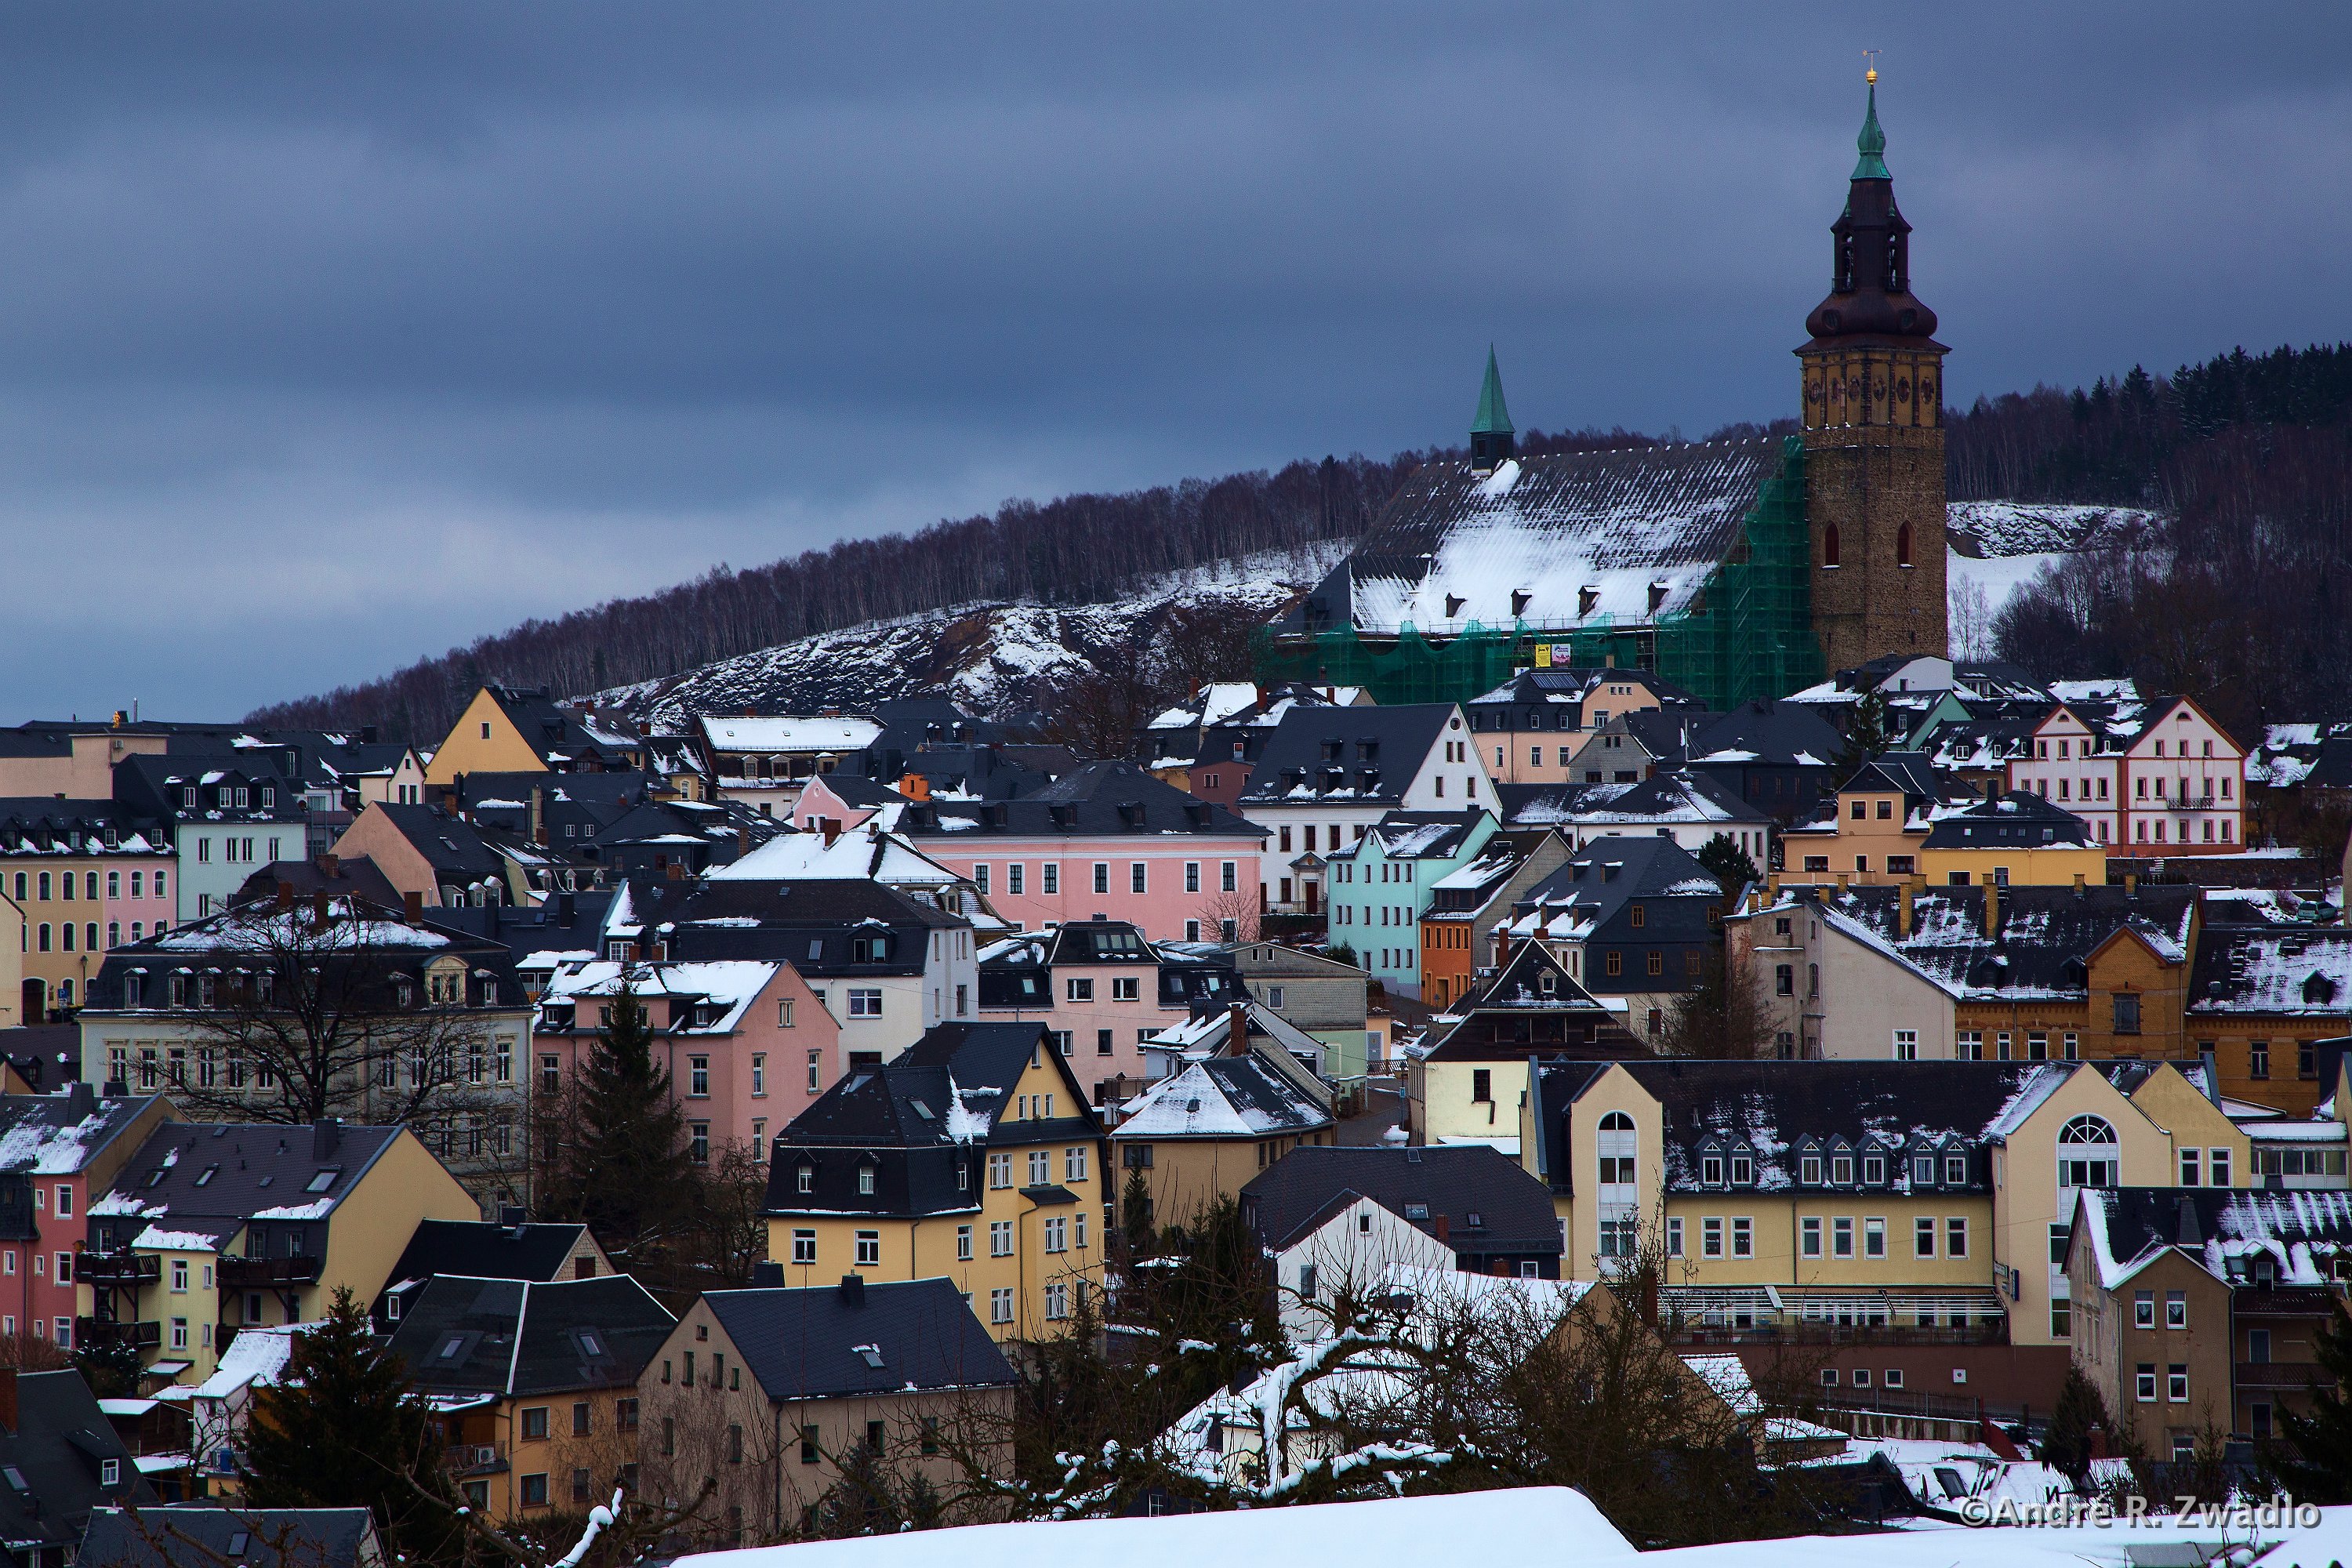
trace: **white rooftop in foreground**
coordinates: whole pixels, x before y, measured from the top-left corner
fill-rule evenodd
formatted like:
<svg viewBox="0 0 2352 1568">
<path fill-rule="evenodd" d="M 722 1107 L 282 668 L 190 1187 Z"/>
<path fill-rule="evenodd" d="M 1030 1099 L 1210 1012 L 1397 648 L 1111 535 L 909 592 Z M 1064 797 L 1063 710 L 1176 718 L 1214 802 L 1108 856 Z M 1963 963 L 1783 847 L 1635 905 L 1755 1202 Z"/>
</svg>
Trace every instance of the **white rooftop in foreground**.
<svg viewBox="0 0 2352 1568">
<path fill-rule="evenodd" d="M 1546 1488 L 1158 1517 L 1002 1524 L 708 1553 L 678 1559 L 678 1568 L 922 1568 L 950 1562 L 958 1568 L 1036 1568 L 1039 1563 L 1101 1563 L 1121 1568 L 1201 1568 L 1203 1563 L 1345 1563 L 1348 1568 L 1421 1568 L 1458 1560 L 1466 1547 L 1487 1562 L 1535 1565 L 1636 1558 L 1633 1548 L 1580 1492 Z"/>
<path fill-rule="evenodd" d="M 2204 1562 L 2231 1548 L 2254 1545 L 2253 1568 L 2320 1568 L 2352 1560 L 2352 1508 L 2326 1509 L 2317 1526 L 2250 1531 L 2242 1524 L 1965 1528 L 1935 1524 L 1883 1533 L 1795 1537 L 1638 1553 L 1580 1492 L 1544 1488 L 1190 1515 L 1006 1524 L 699 1554 L 678 1560 L 679 1568 L 921 1568 L 945 1562 L 961 1568 L 1034 1568 L 1041 1563 L 1105 1563 L 1119 1568 L 1200 1568 L 1204 1562 L 1343 1563 L 1349 1568 L 1430 1568 L 1474 1551 L 1481 1560 L 1528 1568 L 1571 1568 L 1587 1562 L 1621 1562 L 1646 1568 L 2166 1568 Z"/>
</svg>

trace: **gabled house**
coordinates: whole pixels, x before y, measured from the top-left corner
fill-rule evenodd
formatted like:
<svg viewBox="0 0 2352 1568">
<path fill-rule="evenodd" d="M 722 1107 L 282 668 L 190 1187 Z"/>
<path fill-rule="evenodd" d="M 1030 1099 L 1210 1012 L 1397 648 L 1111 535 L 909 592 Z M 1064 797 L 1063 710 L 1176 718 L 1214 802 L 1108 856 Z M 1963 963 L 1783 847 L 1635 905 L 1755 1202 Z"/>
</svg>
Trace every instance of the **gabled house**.
<svg viewBox="0 0 2352 1568">
<path fill-rule="evenodd" d="M 1239 803 L 1242 814 L 1265 831 L 1260 868 L 1265 912 L 1307 915 L 1306 883 L 1324 883 L 1320 858 L 1358 840 L 1391 811 L 1450 812 L 1467 807 L 1497 808 L 1495 786 L 1460 707 L 1451 702 L 1384 707 L 1293 707 L 1269 739 Z"/>
<path fill-rule="evenodd" d="M 1179 789 L 1231 809 L 1235 807 L 1269 739 L 1293 706 L 1368 706 L 1370 700 L 1362 689 L 1285 682 L 1261 686 L 1245 682 L 1221 682 L 1203 685 L 1192 700 L 1156 716 L 1142 731 L 1139 754 L 1153 775 Z"/>
<path fill-rule="evenodd" d="M 283 754 L 274 749 L 213 752 L 124 756 L 112 772 L 113 798 L 138 817 L 160 821 L 176 859 L 174 924 L 218 910 L 256 865 L 310 853 L 300 778 L 280 769 Z"/>
<path fill-rule="evenodd" d="M 155 1131 L 176 1119 L 171 1104 L 160 1096 L 98 1095 L 87 1082 L 76 1082 L 54 1093 L 0 1095 L 0 1339 L 25 1336 L 69 1352 L 80 1346 L 78 1264 L 81 1261 L 89 1210 Z"/>
<path fill-rule="evenodd" d="M 2317 1356 L 2318 1338 L 2343 1315 L 2352 1267 L 2352 1196 L 2344 1193 L 2189 1192 L 2168 1186 L 2082 1190 L 2064 1263 L 2074 1310 L 2072 1340 L 2074 1360 L 2099 1390 L 2112 1416 L 2129 1426 L 2150 1456 L 2189 1458 L 2208 1428 L 2263 1443 L 2279 1436 L 2282 1413 L 2309 1410 L 2315 1395 L 2336 1382 Z"/>
<path fill-rule="evenodd" d="M 471 773 L 562 773 L 642 770 L 646 763 L 644 737 L 621 733 L 598 720 L 557 703 L 545 689 L 523 689 L 488 685 L 481 687 L 432 754 L 425 777 L 428 790 L 437 790 Z"/>
<path fill-rule="evenodd" d="M 1783 825 L 1808 816 L 1822 794 L 1834 784 L 1835 762 L 1843 747 L 1843 738 L 1809 704 L 1758 698 L 1685 731 L 1683 747 L 1660 763 L 1708 775 L 1733 795 Z"/>
<path fill-rule="evenodd" d="M 2050 709 L 2025 738 L 2026 750 L 2007 761 L 2007 787 L 2055 800 L 2090 822 L 2095 842 L 2119 855 L 2144 856 L 2229 854 L 2243 850 L 2245 749 L 2197 703 L 2187 697 L 2137 698 L 2107 703 L 2060 702 Z"/>
<path fill-rule="evenodd" d="M 339 1287 L 373 1301 L 421 1219 L 473 1219 L 477 1202 L 407 1128 L 384 1126 L 166 1122 L 153 1131 L 87 1210 L 87 1242 L 76 1271 L 90 1310 L 76 1325 L 82 1344 L 128 1344 L 139 1348 L 146 1378 L 200 1384 L 214 1372 L 225 1336 L 247 1328 L 316 1321 Z"/>
<path fill-rule="evenodd" d="M 1241 981 L 1224 952 L 1153 942 L 1129 922 L 1089 920 L 1000 940 L 981 950 L 980 1002 L 982 1017 L 1021 1022 L 1044 1021 L 1077 1076 L 1093 1086 L 1099 1104 L 1105 1081 L 1139 1080 L 1150 1070 L 1143 1045 L 1171 1026 L 1186 1023 L 1196 1007 L 1223 1006 L 1241 995 Z"/>
<path fill-rule="evenodd" d="M 1586 992 L 1621 1008 L 1626 1026 L 1646 1041 L 1662 1037 L 1668 1010 L 1701 984 L 1722 947 L 1721 921 L 1728 896 L 1710 873 L 1668 838 L 1612 837 L 1594 840 L 1518 899 L 1494 932 L 1498 956 L 1505 959 L 1522 942 L 1539 943 Z"/>
<path fill-rule="evenodd" d="M 1917 887 L 1780 889 L 1726 916 L 1730 943 L 1768 979 L 1786 1054 L 1811 1057 L 2023 1060 L 2127 1058 L 2176 1060 L 2183 1056 L 2190 959 L 2199 947 L 2200 898 L 2193 887 L 2138 885 L 2128 878 L 2124 887 Z"/>
<path fill-rule="evenodd" d="M 1322 1047 L 1317 1057 L 1318 1070 L 1339 1081 L 1381 1068 L 1386 1063 L 1385 1040 L 1369 1012 L 1369 981 L 1360 966 L 1333 959 L 1323 953 L 1270 942 L 1237 944 L 1223 951 L 1255 1005 L 1316 1041 Z"/>
<path fill-rule="evenodd" d="M 554 1513 L 581 1514 L 635 1480 L 639 1445 L 638 1380 L 675 1325 L 675 1318 L 631 1276 L 614 1275 L 544 1283 L 445 1275 L 433 1278 L 409 1305 L 386 1349 L 402 1359 L 415 1387 L 429 1401 L 452 1459 L 451 1475 L 464 1501 L 503 1525 Z"/>
<path fill-rule="evenodd" d="M 1549 828 L 1495 834 L 1474 858 L 1432 883 L 1428 903 L 1420 921 L 1422 1000 L 1441 1011 L 1469 995 L 1480 970 L 1490 967 L 1491 930 L 1529 889 L 1565 864 L 1570 852 L 1570 843 Z"/>
<path fill-rule="evenodd" d="M 176 1568 L 186 1563 L 235 1563 L 256 1568 L 383 1568 L 391 1561 L 367 1508 L 250 1509 L 180 1504 L 160 1510 L 131 1511 L 111 1507 L 93 1510 L 76 1561 L 79 1568 Z"/>
<path fill-rule="evenodd" d="M 550 1283 L 562 1279 L 601 1278 L 616 1272 L 608 1256 L 585 1226 L 573 1222 L 529 1222 L 510 1217 L 496 1221 L 421 1219 L 371 1306 L 377 1333 L 390 1334 L 398 1327 L 405 1308 L 435 1276 L 444 1275 Z"/>
<path fill-rule="evenodd" d="M 1526 1093 L 1528 1064 L 1536 1056 L 1601 1058 L 1649 1054 L 1650 1048 L 1628 1030 L 1621 1004 L 1604 1002 L 1584 988 L 1564 962 L 1539 942 L 1528 941 L 1515 946 L 1490 979 L 1449 1014 L 1437 1016 L 1419 1048 L 1408 1051 L 1404 1094 L 1409 1130 L 1415 1141 L 1425 1144 L 1486 1143 L 1515 1156 L 1519 1153 L 1518 1112 Z"/>
<path fill-rule="evenodd" d="M 92 1515 L 104 1506 L 154 1506 L 158 1500 L 78 1370 L 30 1372 L 0 1366 L 0 1542 L 15 1568 L 63 1568 L 73 1561 Z"/>
<path fill-rule="evenodd" d="M 537 1095 L 551 1108 L 575 1086 L 610 1030 L 613 1007 L 625 991 L 632 996 L 654 1035 L 654 1060 L 668 1076 L 672 1099 L 685 1123 L 689 1161 L 698 1165 L 724 1164 L 730 1153 L 754 1170 L 764 1170 L 771 1131 L 782 1127 L 849 1068 L 840 1026 L 809 982 L 789 963 L 742 959 L 692 962 L 618 963 L 597 959 L 567 961 L 555 969 L 540 996 L 531 1040 Z"/>
<path fill-rule="evenodd" d="M 770 1257 L 801 1283 L 854 1271 L 872 1281 L 949 1278 L 975 1307 L 984 1301 L 990 1333 L 999 1340 L 1036 1340 L 1062 1331 L 1086 1290 L 1099 1287 L 1110 1193 L 1099 1124 L 1087 1107 L 1087 1091 L 1040 1023 L 954 1023 L 937 1026 L 892 1062 L 854 1070 L 780 1132 L 772 1148 L 766 1205 Z"/>
<path fill-rule="evenodd" d="M 1240 1194 L 1241 1214 L 1273 1263 L 1276 1285 L 1287 1301 L 1323 1302 L 1344 1286 L 1363 1293 L 1378 1288 L 1394 1265 L 1433 1267 L 1515 1278 L 1559 1279 L 1563 1230 L 1546 1185 L 1510 1157 L 1486 1146 L 1428 1147 L 1404 1145 L 1364 1147 L 1309 1146 L 1296 1149 L 1246 1184 Z M 1438 1243 L 1436 1257 L 1392 1234 L 1392 1220 Z"/>
<path fill-rule="evenodd" d="M 1296 1148 L 1334 1142 L 1337 1125 L 1329 1092 L 1284 1041 L 1287 1026 L 1251 1007 L 1239 1006 L 1203 1016 L 1168 1075 L 1123 1105 L 1110 1136 L 1123 1184 L 1139 1173 L 1147 1192 L 1146 1221 L 1160 1226 L 1189 1224 L 1220 1200 L 1236 1195 L 1246 1183 Z M 1236 1033 L 1236 1017 L 1247 1023 Z M 1124 1201 L 1124 1185 L 1113 1199 Z"/>
<path fill-rule="evenodd" d="M 0 1026 L 41 1026 L 82 1004 L 108 949 L 177 922 L 173 891 L 178 861 L 166 818 L 138 816 L 112 800 L 0 799 Z"/>
<path fill-rule="evenodd" d="M 893 1474 L 922 1474 L 944 1494 L 961 1473 L 945 1449 L 950 1440 L 972 1457 L 1010 1466 L 1009 1424 L 1018 1377 L 953 1281 L 939 1278 L 873 1281 L 851 1272 L 835 1285 L 793 1289 L 770 1287 L 706 1292 L 687 1310 L 639 1377 L 643 1485 L 654 1496 L 690 1496 L 710 1476 L 720 1489 L 699 1523 L 703 1541 L 720 1546 L 785 1536 L 805 1524 L 829 1491 L 868 1465 L 886 1464 Z"/>
<path fill-rule="evenodd" d="M 1628 714 L 1673 708 L 1696 710 L 1697 697 L 1644 669 L 1607 667 L 1582 668 L 1546 664 L 1516 672 L 1510 680 L 1463 704 L 1497 784 L 1556 784 L 1579 781 L 1575 757 L 1591 737 Z M 1539 645 L 1538 652 L 1549 654 L 1549 645 Z"/>
<path fill-rule="evenodd" d="M 1329 854 L 1312 883 L 1304 885 L 1305 913 L 1314 913 L 1321 882 L 1329 882 L 1328 933 L 1331 945 L 1349 948 L 1365 969 L 1389 989 L 1414 998 L 1424 994 L 1420 966 L 1420 921 L 1442 880 L 1474 860 L 1496 833 L 1497 817 L 1481 806 L 1449 812 L 1397 811 L 1387 814 L 1352 843 Z M 1308 876 L 1310 856 L 1302 856 L 1297 863 L 1301 877 Z"/>
<path fill-rule="evenodd" d="M 764 816 L 790 819 L 801 790 L 809 777 L 835 772 L 846 765 L 856 772 L 865 752 L 883 733 L 883 726 L 871 718 L 839 714 L 762 716 L 747 712 L 739 716 L 705 715 L 696 720 L 695 744 L 706 772 L 714 779 L 719 799 L 743 802 Z"/>
<path fill-rule="evenodd" d="M 335 843 L 333 853 L 339 859 L 369 861 L 402 895 L 415 894 L 426 908 L 532 903 L 543 893 L 548 871 L 560 858 L 530 844 L 526 838 L 469 822 L 437 805 L 407 805 L 376 803 L 368 806 Z"/>
</svg>

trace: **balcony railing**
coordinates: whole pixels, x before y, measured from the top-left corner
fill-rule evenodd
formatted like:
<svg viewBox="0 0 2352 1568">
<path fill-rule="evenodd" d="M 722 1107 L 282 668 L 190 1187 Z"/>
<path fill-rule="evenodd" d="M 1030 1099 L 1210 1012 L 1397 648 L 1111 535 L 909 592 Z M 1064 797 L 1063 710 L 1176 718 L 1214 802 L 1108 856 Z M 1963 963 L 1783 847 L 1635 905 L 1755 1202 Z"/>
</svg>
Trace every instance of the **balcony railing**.
<svg viewBox="0 0 2352 1568">
<path fill-rule="evenodd" d="M 2234 1365 L 2234 1378 L 2241 1390 L 2306 1390 L 2323 1386 L 2334 1386 L 2334 1378 L 2316 1363 L 2240 1362 Z"/>
<path fill-rule="evenodd" d="M 220 1260 L 220 1277 L 224 1289 L 279 1289 L 314 1284 L 321 1278 L 322 1259 L 314 1257 L 301 1256 L 259 1258 L 226 1254 Z"/>
<path fill-rule="evenodd" d="M 142 1349 L 159 1348 L 162 1342 L 162 1322 L 153 1321 L 139 1321 L 83 1317 L 77 1320 L 77 1343 L 84 1347 L 98 1348 L 127 1345 Z"/>
<path fill-rule="evenodd" d="M 2007 1318 L 1988 1318 L 1964 1326 L 1856 1325 L 1799 1321 L 1782 1324 L 1762 1323 L 1748 1327 L 1698 1323 L 1687 1326 L 1675 1336 L 1676 1342 L 1697 1345 L 1726 1344 L 1780 1344 L 1881 1346 L 1941 1346 L 2000 1345 L 2010 1342 Z"/>
<path fill-rule="evenodd" d="M 157 1283 L 160 1278 L 161 1259 L 155 1256 L 124 1252 L 111 1253 L 83 1253 L 78 1260 L 79 1279 L 83 1282 L 98 1286 L 135 1287 Z"/>
</svg>

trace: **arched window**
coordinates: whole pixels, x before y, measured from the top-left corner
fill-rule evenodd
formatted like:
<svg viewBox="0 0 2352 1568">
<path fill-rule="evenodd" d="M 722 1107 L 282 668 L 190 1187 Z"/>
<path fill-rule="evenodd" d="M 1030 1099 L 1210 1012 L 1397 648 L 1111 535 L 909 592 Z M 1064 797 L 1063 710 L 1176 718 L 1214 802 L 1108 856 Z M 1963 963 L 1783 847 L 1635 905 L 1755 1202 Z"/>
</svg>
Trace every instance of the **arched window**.
<svg viewBox="0 0 2352 1568">
<path fill-rule="evenodd" d="M 1841 563 L 1841 535 L 1839 528 L 1833 523 L 1826 526 L 1823 532 L 1822 564 L 1826 567 L 1838 567 Z"/>
<path fill-rule="evenodd" d="M 1639 1223 L 1635 1202 L 1637 1134 L 1633 1119 L 1623 1111 L 1612 1111 L 1601 1119 L 1597 1141 L 1600 1173 L 1600 1257 L 1603 1259 L 1632 1259 L 1639 1251 Z"/>
<path fill-rule="evenodd" d="M 2058 1173 L 2061 1188 L 2107 1187 L 2118 1184 L 2118 1151 L 2116 1135 L 2111 1125 L 2100 1117 L 2086 1114 L 2074 1117 L 2063 1126 L 2058 1138 Z"/>
<path fill-rule="evenodd" d="M 1910 525 L 1906 521 L 1898 527 L 1896 537 L 1896 554 L 1898 567 L 1912 567 L 1913 535 Z"/>
<path fill-rule="evenodd" d="M 1598 1151 L 1600 1162 L 1600 1180 L 1605 1185 L 1632 1185 L 1636 1182 L 1635 1161 L 1637 1151 L 1637 1135 L 1633 1119 L 1622 1111 L 1613 1111 L 1603 1117 L 1599 1124 Z"/>
</svg>

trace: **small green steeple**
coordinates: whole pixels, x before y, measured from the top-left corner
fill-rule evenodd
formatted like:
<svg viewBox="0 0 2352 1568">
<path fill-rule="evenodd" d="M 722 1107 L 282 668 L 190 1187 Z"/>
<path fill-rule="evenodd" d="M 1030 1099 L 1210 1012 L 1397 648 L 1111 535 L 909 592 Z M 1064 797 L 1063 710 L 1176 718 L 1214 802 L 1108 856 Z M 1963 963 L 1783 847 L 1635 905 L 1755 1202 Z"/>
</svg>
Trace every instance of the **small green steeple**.
<svg viewBox="0 0 2352 1568">
<path fill-rule="evenodd" d="M 1875 112 L 1874 85 L 1876 74 L 1874 68 L 1866 73 L 1869 89 L 1868 106 L 1864 123 L 1858 137 L 1857 145 L 1861 155 L 1852 179 L 1888 179 L 1892 177 L 1883 159 L 1886 141 Z"/>
<path fill-rule="evenodd" d="M 1515 428 L 1507 413 L 1494 347 L 1490 344 L 1489 359 L 1471 435 L 1512 435 Z"/>
</svg>

